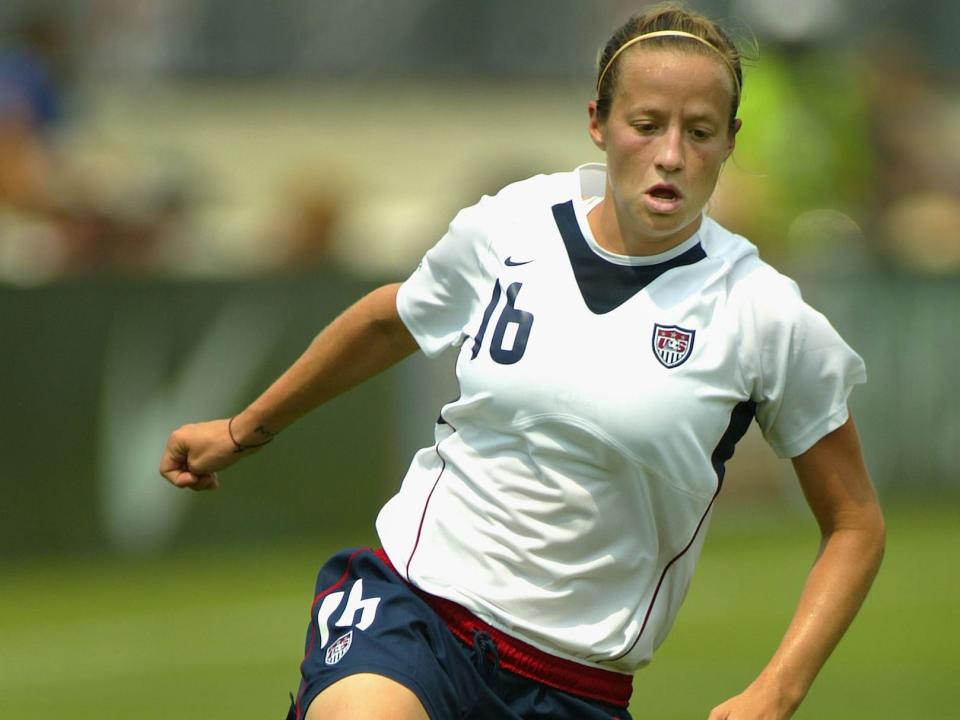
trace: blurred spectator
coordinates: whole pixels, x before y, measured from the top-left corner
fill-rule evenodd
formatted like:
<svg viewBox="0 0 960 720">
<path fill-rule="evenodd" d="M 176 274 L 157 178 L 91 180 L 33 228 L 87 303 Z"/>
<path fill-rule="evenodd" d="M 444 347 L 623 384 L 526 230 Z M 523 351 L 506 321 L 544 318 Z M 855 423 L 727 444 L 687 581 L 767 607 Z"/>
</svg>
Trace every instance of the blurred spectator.
<svg viewBox="0 0 960 720">
<path fill-rule="evenodd" d="M 138 273 L 155 271 L 158 249 L 188 208 L 186 187 L 178 176 L 157 174 L 132 173 L 129 162 L 118 155 L 68 146 L 62 142 L 70 118 L 65 111 L 65 98 L 72 79 L 68 70 L 77 64 L 62 15 L 54 11 L 40 11 L 29 14 L 0 52 L 0 280 L 29 285 L 68 276 L 105 272 Z"/>
<path fill-rule="evenodd" d="M 491 159 L 490 145 L 472 142 L 441 91 L 432 96 L 429 82 L 450 74 L 458 83 L 493 77 L 492 89 L 524 76 L 546 96 L 589 95 L 593 25 L 637 10 L 635 1 L 532 0 L 519 10 L 506 0 L 478 4 L 443 0 L 348 4 L 324 0 L 242 0 L 90 0 L 58 5 L 51 0 L 7 0 L 0 21 L 28 13 L 0 46 L 0 282 L 34 283 L 70 275 L 107 272 L 241 275 L 337 263 L 366 272 L 394 273 L 444 228 L 457 187 L 475 187 L 470 176 Z M 889 0 L 871 11 L 869 23 L 848 0 L 694 0 L 693 5 L 738 18 L 759 37 L 760 58 L 747 72 L 742 113 L 746 124 L 710 211 L 755 240 L 772 261 L 807 269 L 857 269 L 871 255 L 926 272 L 960 272 L 960 103 L 956 85 L 925 70 L 925 63 L 960 58 L 942 18 L 960 5 L 938 0 L 921 16 L 904 0 Z M 277 184 L 305 159 L 305 153 L 349 165 L 357 181 L 347 194 L 323 177 Z M 385 167 L 343 161 L 348 142 L 330 148 L 329 136 L 345 127 L 366 143 L 356 159 L 383 154 Z M 490 125 L 541 112 L 544 104 L 519 95 Z M 430 126 L 430 166 L 416 148 L 392 147 L 387 139 L 421 132 Z M 396 169 L 407 163 L 429 177 L 444 176 L 439 188 L 424 193 Z M 895 16 L 902 22 L 861 57 L 858 40 L 873 28 L 888 27 Z M 322 106 L 312 83 L 337 92 L 351 87 L 341 108 Z M 410 96 L 430 109 L 421 118 L 408 108 Z M 502 147 L 514 153 L 515 137 L 502 134 Z M 337 121 L 346 109 L 356 127 Z M 552 118 L 545 116 L 543 137 L 551 134 Z M 276 208 L 276 221 L 263 221 Z"/>
<path fill-rule="evenodd" d="M 916 271 L 940 274 L 960 273 L 960 103 L 960 91 L 947 77 L 939 84 L 925 62 L 923 53 L 903 39 L 887 36 L 875 38 L 867 52 L 865 65 L 869 70 L 868 95 L 872 110 L 869 114 L 871 137 L 880 159 L 876 193 L 876 232 L 885 242 L 884 250 L 891 261 L 898 266 Z"/>
<path fill-rule="evenodd" d="M 54 132 L 63 118 L 63 86 L 67 68 L 65 34 L 56 16 L 52 13 L 40 12 L 26 16 L 0 47 L 0 277 L 27 282 L 41 281 L 56 273 L 63 260 L 60 234 L 52 220 L 53 210 L 50 197 L 55 165 Z"/>
<path fill-rule="evenodd" d="M 63 113 L 63 81 L 65 73 L 65 35 L 55 15 L 41 13 L 28 17 L 17 29 L 15 36 L 0 53 L 0 202 L 23 208 L 43 207 L 51 159 L 51 136 Z"/>
<path fill-rule="evenodd" d="M 61 118 L 63 113 L 63 101 L 62 92 L 68 67 L 66 34 L 56 15 L 49 13 L 37 13 L 26 18 L 16 30 L 14 39 L 6 50 L 0 54 L 0 114 L 5 119 L 17 119 L 41 134 L 47 134 Z"/>
<path fill-rule="evenodd" d="M 340 264 L 337 239 L 341 223 L 347 208 L 349 194 L 341 174 L 329 169 L 327 173 L 302 174 L 288 181 L 281 197 L 281 218 L 268 231 L 268 242 L 264 252 L 264 267 L 283 272 L 306 272 L 322 266 L 332 266 Z"/>
</svg>

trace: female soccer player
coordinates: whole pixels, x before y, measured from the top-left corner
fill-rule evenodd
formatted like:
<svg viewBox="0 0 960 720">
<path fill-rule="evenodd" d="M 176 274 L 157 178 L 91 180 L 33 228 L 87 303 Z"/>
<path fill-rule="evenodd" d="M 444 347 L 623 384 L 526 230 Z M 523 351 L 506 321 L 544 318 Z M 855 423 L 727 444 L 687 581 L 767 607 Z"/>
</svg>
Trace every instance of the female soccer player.
<svg viewBox="0 0 960 720">
<path fill-rule="evenodd" d="M 382 508 L 376 524 L 383 549 L 346 551 L 320 569 L 293 719 L 388 718 L 446 720 L 450 718 L 626 719 L 633 671 L 647 663 L 666 635 L 684 596 L 733 447 L 755 417 L 775 452 L 790 459 L 822 532 L 823 542 L 782 643 L 753 683 L 709 712 L 710 720 L 763 720 L 790 718 L 857 611 L 880 564 L 884 538 L 883 522 L 846 403 L 853 385 L 864 380 L 863 363 L 822 316 L 803 302 L 795 285 L 760 260 L 755 247 L 703 214 L 741 125 L 737 112 L 743 82 L 738 52 L 725 33 L 703 17 L 675 6 L 658 6 L 631 19 L 608 41 L 599 62 L 596 100 L 589 101 L 589 134 L 607 161 L 516 183 L 462 211 L 406 283 L 379 288 L 337 318 L 269 389 L 236 417 L 181 427 L 172 434 L 161 463 L 161 473 L 178 488 L 217 489 L 217 472 L 251 453 L 308 410 L 420 349 L 431 355 L 457 345 L 460 397 L 442 408 L 434 446 L 417 452 L 399 492 Z"/>
</svg>

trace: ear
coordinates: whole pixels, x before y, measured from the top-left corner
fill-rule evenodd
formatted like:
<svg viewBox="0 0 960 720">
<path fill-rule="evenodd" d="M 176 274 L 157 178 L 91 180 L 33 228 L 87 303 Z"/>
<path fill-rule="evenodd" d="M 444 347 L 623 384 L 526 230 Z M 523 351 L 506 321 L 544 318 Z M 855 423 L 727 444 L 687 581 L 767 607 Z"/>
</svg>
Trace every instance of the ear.
<svg viewBox="0 0 960 720">
<path fill-rule="evenodd" d="M 730 133 L 729 134 L 729 140 L 727 154 L 727 158 L 734 151 L 736 143 L 736 137 L 742 126 L 742 121 L 740 118 L 736 118 Z"/>
<path fill-rule="evenodd" d="M 593 142 L 600 150 L 606 151 L 605 132 L 605 124 L 600 118 L 598 113 L 596 100 L 590 100 L 588 103 L 588 112 L 589 118 L 588 127 L 588 131 Z"/>
</svg>

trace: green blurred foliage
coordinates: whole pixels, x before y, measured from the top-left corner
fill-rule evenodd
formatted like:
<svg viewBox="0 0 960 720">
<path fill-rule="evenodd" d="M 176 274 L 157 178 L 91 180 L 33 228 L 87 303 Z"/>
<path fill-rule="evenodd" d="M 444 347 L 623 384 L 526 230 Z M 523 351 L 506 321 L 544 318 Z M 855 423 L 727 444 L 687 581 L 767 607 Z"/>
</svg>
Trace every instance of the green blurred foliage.
<svg viewBox="0 0 960 720">
<path fill-rule="evenodd" d="M 731 225 L 766 249 L 776 251 L 804 249 L 783 247 L 790 242 L 789 224 L 804 212 L 829 208 L 862 220 L 872 194 L 875 159 L 867 122 L 868 109 L 861 60 L 853 53 L 764 51 L 754 66 L 747 68 L 740 115 L 744 124 L 723 181 L 734 184 L 734 194 L 741 197 L 734 210 Z"/>
</svg>

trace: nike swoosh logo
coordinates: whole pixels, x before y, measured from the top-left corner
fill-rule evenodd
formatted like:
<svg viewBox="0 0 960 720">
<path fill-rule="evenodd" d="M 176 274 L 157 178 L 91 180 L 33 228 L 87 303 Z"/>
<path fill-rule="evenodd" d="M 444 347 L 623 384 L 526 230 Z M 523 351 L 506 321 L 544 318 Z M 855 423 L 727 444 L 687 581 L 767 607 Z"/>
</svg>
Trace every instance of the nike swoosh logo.
<svg viewBox="0 0 960 720">
<path fill-rule="evenodd" d="M 509 256 L 505 259 L 504 264 L 508 266 L 518 266 L 528 264 L 534 261 L 533 260 L 521 261 L 515 261 Z"/>
<path fill-rule="evenodd" d="M 99 515 L 105 535 L 115 546 L 131 550 L 144 550 L 163 547 L 165 542 L 176 536 L 190 503 L 177 493 L 161 492 L 143 458 L 168 431 L 187 417 L 210 417 L 243 403 L 242 393 L 238 391 L 260 375 L 269 360 L 287 323 L 276 322 L 278 308 L 266 305 L 252 297 L 238 294 L 223 306 L 189 350 L 177 356 L 179 368 L 173 373 L 168 372 L 169 340 L 158 330 L 145 339 L 140 328 L 154 319 L 142 311 L 125 308 L 111 327 L 105 354 L 102 393 L 100 466 L 102 488 Z M 256 337 L 258 342 L 248 345 L 249 337 Z"/>
</svg>

